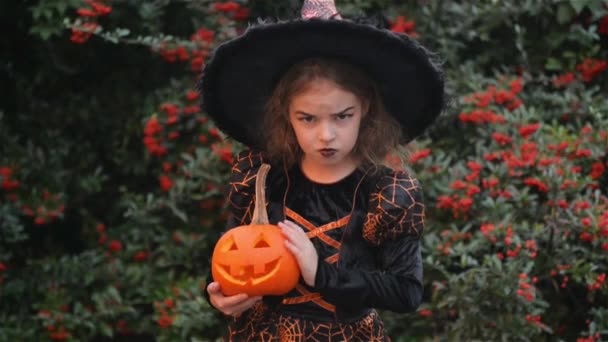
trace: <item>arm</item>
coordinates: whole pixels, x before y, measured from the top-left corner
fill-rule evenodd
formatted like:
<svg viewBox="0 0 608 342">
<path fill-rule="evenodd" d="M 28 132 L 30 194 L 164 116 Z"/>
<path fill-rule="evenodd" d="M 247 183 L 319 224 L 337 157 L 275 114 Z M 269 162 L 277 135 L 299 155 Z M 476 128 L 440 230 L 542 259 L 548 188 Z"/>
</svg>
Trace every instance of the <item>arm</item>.
<svg viewBox="0 0 608 342">
<path fill-rule="evenodd" d="M 381 247 L 387 249 L 382 251 L 383 262 L 389 264 L 385 270 L 369 271 L 351 270 L 321 261 L 318 263 L 317 274 L 315 280 L 315 288 L 331 302 L 339 306 L 350 307 L 370 307 L 390 310 L 396 312 L 411 312 L 416 310 L 422 301 L 422 266 L 418 239 L 408 237 L 399 242 L 392 242 Z"/>
<path fill-rule="evenodd" d="M 224 232 L 238 226 L 249 224 L 252 215 L 255 190 L 255 180 L 257 172 L 264 159 L 262 153 L 246 150 L 239 153 L 233 166 L 229 180 L 229 189 L 227 197 L 229 214 Z M 207 290 L 204 294 L 206 299 L 213 307 L 226 314 L 230 315 L 239 314 L 244 310 L 248 308 L 256 301 L 260 299 L 259 297 L 247 298 L 247 295 L 238 295 L 230 297 L 223 297 L 219 284 L 214 282 L 211 273 L 211 267 L 210 267 L 206 278 Z M 214 297 L 213 301 L 210 295 Z"/>
<path fill-rule="evenodd" d="M 364 238 L 377 247 L 378 255 L 378 269 L 373 271 L 346 269 L 335 264 L 329 264 L 321 260 L 318 264 L 315 280 L 315 288 L 332 303 L 345 307 L 371 307 L 399 312 L 410 312 L 416 310 L 422 299 L 422 262 L 420 250 L 420 235 L 424 228 L 424 207 L 422 203 L 422 193 L 416 180 L 403 173 L 396 173 L 379 181 L 377 192 L 373 193 L 368 212 L 368 219 L 363 230 Z"/>
</svg>

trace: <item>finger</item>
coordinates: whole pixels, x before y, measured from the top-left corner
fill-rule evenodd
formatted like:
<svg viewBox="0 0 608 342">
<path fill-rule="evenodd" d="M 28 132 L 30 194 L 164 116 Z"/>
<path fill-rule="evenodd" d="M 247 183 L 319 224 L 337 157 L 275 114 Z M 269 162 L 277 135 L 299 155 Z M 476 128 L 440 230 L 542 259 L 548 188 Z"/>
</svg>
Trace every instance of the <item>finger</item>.
<svg viewBox="0 0 608 342">
<path fill-rule="evenodd" d="M 226 314 L 234 316 L 237 316 L 241 314 L 245 311 L 251 308 L 254 304 L 260 300 L 261 300 L 261 296 L 255 296 L 257 297 L 253 297 L 249 298 L 241 303 L 230 308 Z"/>
<path fill-rule="evenodd" d="M 286 247 L 295 255 L 293 256 L 300 255 L 307 250 L 314 249 L 312 242 L 309 237 L 305 234 L 301 232 L 296 232 L 295 229 L 286 227 L 282 229 L 285 237 Z"/>
<path fill-rule="evenodd" d="M 291 221 L 286 221 L 286 225 L 297 235 L 303 239 L 305 239 L 310 240 L 310 236 L 309 236 L 307 231 L 301 226 Z"/>
<path fill-rule="evenodd" d="M 285 245 L 288 250 L 297 258 L 301 253 L 300 249 L 294 244 L 288 240 L 285 240 Z"/>
<path fill-rule="evenodd" d="M 304 230 L 301 226 L 294 222 L 289 220 L 284 220 L 286 221 L 283 221 L 286 225 L 294 229 L 294 230 L 304 232 Z"/>
<path fill-rule="evenodd" d="M 210 295 L 212 294 L 216 294 L 221 292 L 219 283 L 215 282 L 212 282 L 207 285 L 207 291 Z"/>
<path fill-rule="evenodd" d="M 251 297 L 236 305 L 231 306 L 224 309 L 222 312 L 227 315 L 236 317 L 253 306 L 253 304 L 254 304 L 262 298 L 260 297 Z"/>
<path fill-rule="evenodd" d="M 232 296 L 225 296 L 220 292 L 211 292 L 209 295 L 210 301 L 213 305 L 215 307 L 221 311 L 225 311 L 226 309 L 238 304 L 242 302 L 249 297 L 245 294 L 239 294 Z"/>
<path fill-rule="evenodd" d="M 222 310 L 226 310 L 231 308 L 232 307 L 239 305 L 245 301 L 249 298 L 247 294 L 238 294 L 236 295 L 230 296 L 217 298 L 218 306 L 220 306 Z"/>
<path fill-rule="evenodd" d="M 286 238 L 293 241 L 293 240 L 297 239 L 297 237 L 296 232 L 295 232 L 293 227 L 290 227 L 289 225 L 280 222 L 279 225 L 282 230 L 282 231 Z"/>
<path fill-rule="evenodd" d="M 224 296 L 221 292 L 220 288 L 219 283 L 213 282 L 207 286 L 207 291 L 209 295 L 209 299 L 211 303 L 213 306 L 221 311 L 223 307 L 222 302 L 225 297 Z"/>
<path fill-rule="evenodd" d="M 288 228 L 287 227 L 283 228 L 283 234 L 285 238 L 285 242 L 289 242 L 292 245 L 298 249 L 301 249 L 304 245 L 307 239 L 307 238 L 301 236 L 294 232 L 292 228 Z"/>
<path fill-rule="evenodd" d="M 294 229 L 294 223 L 290 221 L 286 220 L 279 222 L 279 225 L 289 229 Z"/>
<path fill-rule="evenodd" d="M 290 221 L 282 221 L 284 222 L 279 224 L 283 227 L 284 227 L 284 230 L 291 232 L 295 236 L 299 237 L 300 238 L 304 238 L 309 239 L 308 236 L 302 227 Z"/>
</svg>

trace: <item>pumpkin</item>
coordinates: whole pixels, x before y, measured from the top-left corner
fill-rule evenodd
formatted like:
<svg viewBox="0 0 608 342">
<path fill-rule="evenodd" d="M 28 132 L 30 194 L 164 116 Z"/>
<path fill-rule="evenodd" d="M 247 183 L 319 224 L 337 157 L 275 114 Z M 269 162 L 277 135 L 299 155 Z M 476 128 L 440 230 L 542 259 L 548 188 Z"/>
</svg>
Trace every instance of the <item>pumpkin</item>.
<svg viewBox="0 0 608 342">
<path fill-rule="evenodd" d="M 253 296 L 262 295 L 284 295 L 296 286 L 300 276 L 300 271 L 296 260 L 286 247 L 284 243 L 285 239 L 280 228 L 269 223 L 266 210 L 264 189 L 267 173 L 270 168 L 269 164 L 263 164 L 258 171 L 256 180 L 255 199 L 255 205 L 251 224 L 233 228 L 224 233 L 215 245 L 211 261 L 213 279 L 219 283 L 222 293 L 227 296 L 243 293 Z"/>
</svg>

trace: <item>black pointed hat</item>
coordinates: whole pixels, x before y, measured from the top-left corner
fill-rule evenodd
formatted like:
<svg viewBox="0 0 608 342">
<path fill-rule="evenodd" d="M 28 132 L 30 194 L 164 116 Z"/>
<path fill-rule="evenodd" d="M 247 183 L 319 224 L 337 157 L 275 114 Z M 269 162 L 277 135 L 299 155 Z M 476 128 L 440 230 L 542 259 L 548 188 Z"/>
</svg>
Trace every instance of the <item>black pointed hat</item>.
<svg viewBox="0 0 608 342">
<path fill-rule="evenodd" d="M 240 36 L 222 44 L 215 49 L 205 66 L 199 82 L 202 109 L 224 133 L 247 146 L 263 148 L 262 136 L 264 108 L 281 76 L 292 66 L 302 60 L 314 57 L 323 57 L 342 60 L 360 68 L 377 83 L 386 110 L 401 124 L 405 144 L 418 136 L 438 117 L 444 106 L 445 99 L 443 72 L 434 55 L 411 37 L 367 24 L 343 20 L 312 18 L 273 23 L 261 23 L 249 28 Z"/>
</svg>

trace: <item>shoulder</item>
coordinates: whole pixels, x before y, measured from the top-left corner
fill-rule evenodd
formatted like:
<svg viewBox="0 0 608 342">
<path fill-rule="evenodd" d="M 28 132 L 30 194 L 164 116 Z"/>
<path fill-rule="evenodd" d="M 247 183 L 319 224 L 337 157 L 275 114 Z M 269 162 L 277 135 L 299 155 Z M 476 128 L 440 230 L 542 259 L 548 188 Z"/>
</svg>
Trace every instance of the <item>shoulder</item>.
<svg viewBox="0 0 608 342">
<path fill-rule="evenodd" d="M 404 235 L 420 236 L 424 228 L 424 212 L 423 193 L 419 182 L 409 171 L 400 171 L 384 168 L 377 173 L 374 185 L 371 190 L 366 221 L 363 230 L 365 239 L 376 245 L 387 239 L 394 239 Z"/>
<path fill-rule="evenodd" d="M 385 168 L 378 173 L 371 195 L 372 200 L 377 202 L 382 205 L 391 205 L 408 208 L 413 205 L 423 201 L 421 185 L 418 180 L 407 171 L 397 171 L 389 168 Z"/>
<path fill-rule="evenodd" d="M 236 154 L 228 182 L 227 202 L 234 219 L 242 224 L 250 218 L 255 192 L 255 185 L 258 171 L 261 165 L 266 162 L 265 154 L 260 151 L 250 149 L 246 149 Z"/>
<path fill-rule="evenodd" d="M 267 164 L 271 167 L 266 179 L 266 186 L 268 187 L 284 177 L 284 171 L 282 165 L 271 163 L 266 153 L 259 150 L 247 149 L 238 153 L 235 157 L 230 176 L 228 181 L 232 189 L 231 193 L 235 192 L 245 194 L 252 195 L 255 191 L 255 184 L 257 180 L 257 174 L 260 168 L 263 164 Z"/>
<path fill-rule="evenodd" d="M 235 158 L 234 163 L 232 167 L 232 174 L 244 174 L 254 169 L 256 173 L 257 170 L 262 164 L 266 162 L 266 158 L 263 152 L 256 150 L 249 149 L 245 149 L 237 154 Z"/>
<path fill-rule="evenodd" d="M 255 183 L 258 171 L 261 165 L 266 162 L 265 154 L 260 151 L 249 149 L 245 149 L 237 154 L 234 161 L 228 181 L 230 187 L 228 196 L 230 200 L 236 200 L 241 197 L 252 197 L 255 191 Z"/>
</svg>

